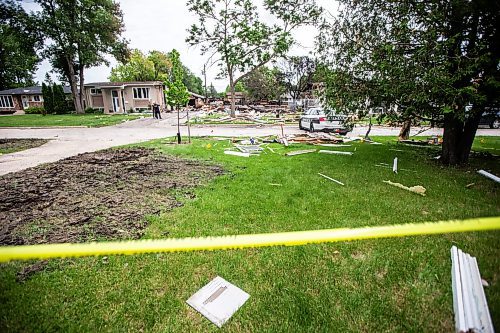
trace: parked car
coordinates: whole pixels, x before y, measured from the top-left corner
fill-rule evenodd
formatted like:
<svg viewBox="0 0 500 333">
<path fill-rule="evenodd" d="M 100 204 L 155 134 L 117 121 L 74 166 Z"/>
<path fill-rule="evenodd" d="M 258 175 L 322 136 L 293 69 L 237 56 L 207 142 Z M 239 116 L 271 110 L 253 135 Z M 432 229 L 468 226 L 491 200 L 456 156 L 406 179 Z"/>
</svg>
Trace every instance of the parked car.
<svg viewBox="0 0 500 333">
<path fill-rule="evenodd" d="M 348 126 L 347 121 L 348 117 L 344 115 L 337 115 L 332 112 L 327 115 L 323 108 L 312 108 L 305 111 L 304 115 L 301 116 L 299 122 L 299 128 L 302 130 L 308 130 L 311 132 L 322 131 L 326 131 L 338 133 L 344 135 L 348 133 L 352 128 Z"/>
<path fill-rule="evenodd" d="M 488 126 L 492 129 L 499 129 L 500 127 L 500 111 L 495 112 L 484 112 L 479 122 L 479 125 Z"/>
</svg>

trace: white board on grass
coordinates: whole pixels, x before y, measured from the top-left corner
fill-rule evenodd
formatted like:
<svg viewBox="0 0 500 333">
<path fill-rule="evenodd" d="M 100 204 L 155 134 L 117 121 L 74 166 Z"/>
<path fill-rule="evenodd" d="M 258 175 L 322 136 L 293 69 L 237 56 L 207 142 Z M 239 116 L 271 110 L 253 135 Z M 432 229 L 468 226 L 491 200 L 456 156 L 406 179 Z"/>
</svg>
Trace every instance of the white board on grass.
<svg viewBox="0 0 500 333">
<path fill-rule="evenodd" d="M 189 305 L 199 312 L 213 323 L 220 328 L 224 323 L 228 321 L 235 312 L 247 301 L 250 296 L 249 294 L 220 277 L 218 276 L 193 295 L 187 300 L 187 304 Z"/>
</svg>

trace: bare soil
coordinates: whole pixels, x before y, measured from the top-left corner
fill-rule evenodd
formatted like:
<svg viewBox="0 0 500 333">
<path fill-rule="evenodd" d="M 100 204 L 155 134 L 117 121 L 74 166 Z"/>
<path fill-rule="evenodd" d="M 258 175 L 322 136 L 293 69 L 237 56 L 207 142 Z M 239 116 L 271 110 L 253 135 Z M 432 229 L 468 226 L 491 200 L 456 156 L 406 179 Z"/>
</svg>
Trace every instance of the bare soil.
<svg viewBox="0 0 500 333">
<path fill-rule="evenodd" d="M 139 148 L 128 148 L 124 149 L 112 149 L 79 155 L 46 165 L 40 166 L 0 177 L 0 244 L 9 245 L 72 242 L 80 242 L 107 239 L 136 239 L 143 235 L 147 222 L 144 217 L 149 214 L 157 214 L 181 205 L 178 193 L 187 194 L 192 193 L 193 188 L 222 173 L 223 169 L 219 166 L 165 155 L 151 149 Z"/>
<path fill-rule="evenodd" d="M 9 153 L 20 151 L 37 147 L 45 144 L 49 140 L 41 139 L 0 139 L 0 154 L 4 154 Z"/>
</svg>

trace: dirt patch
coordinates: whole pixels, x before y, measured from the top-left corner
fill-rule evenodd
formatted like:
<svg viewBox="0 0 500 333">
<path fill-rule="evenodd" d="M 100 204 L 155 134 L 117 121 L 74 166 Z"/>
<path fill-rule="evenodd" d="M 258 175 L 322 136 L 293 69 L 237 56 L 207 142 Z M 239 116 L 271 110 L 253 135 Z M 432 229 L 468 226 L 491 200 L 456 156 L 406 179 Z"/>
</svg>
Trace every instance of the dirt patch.
<svg viewBox="0 0 500 333">
<path fill-rule="evenodd" d="M 43 166 L 40 166 L 0 177 L 0 241 L 2 245 L 73 242 L 80 242 L 105 239 L 135 239 L 142 236 L 147 223 L 144 218 L 147 214 L 157 214 L 181 205 L 179 194 L 189 194 L 193 188 L 222 173 L 222 167 L 198 161 L 188 160 L 162 154 L 151 149 L 137 148 L 111 149 L 93 153 L 82 154 Z"/>
<path fill-rule="evenodd" d="M 48 142 L 48 140 L 40 139 L 0 139 L 0 154 L 6 154 L 33 148 L 40 146 Z"/>
</svg>

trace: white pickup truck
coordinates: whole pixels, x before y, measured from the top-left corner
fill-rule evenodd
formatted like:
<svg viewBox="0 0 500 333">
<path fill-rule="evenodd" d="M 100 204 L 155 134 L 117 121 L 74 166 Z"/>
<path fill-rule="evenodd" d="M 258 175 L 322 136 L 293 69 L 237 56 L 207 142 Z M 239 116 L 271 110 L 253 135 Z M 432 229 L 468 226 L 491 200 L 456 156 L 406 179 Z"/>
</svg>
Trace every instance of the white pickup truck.
<svg viewBox="0 0 500 333">
<path fill-rule="evenodd" d="M 299 121 L 299 128 L 302 130 L 309 130 L 310 132 L 321 131 L 328 131 L 340 134 L 345 135 L 352 129 L 347 126 L 347 116 L 343 115 L 338 115 L 331 113 L 328 116 L 323 108 L 312 108 L 305 111 L 304 115 L 302 115 Z"/>
</svg>

